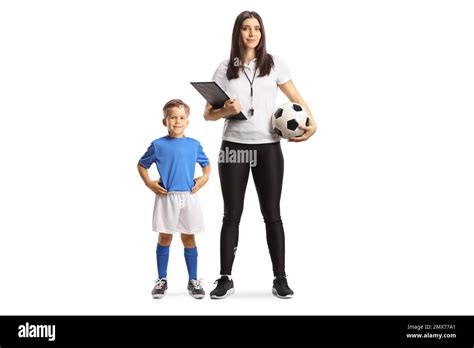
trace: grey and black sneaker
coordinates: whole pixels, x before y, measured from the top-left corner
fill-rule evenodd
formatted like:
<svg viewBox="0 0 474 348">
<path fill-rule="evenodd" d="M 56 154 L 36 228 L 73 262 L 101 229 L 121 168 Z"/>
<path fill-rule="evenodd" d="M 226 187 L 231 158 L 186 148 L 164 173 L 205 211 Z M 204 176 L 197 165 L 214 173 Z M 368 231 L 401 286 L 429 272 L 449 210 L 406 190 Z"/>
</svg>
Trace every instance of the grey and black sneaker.
<svg viewBox="0 0 474 348">
<path fill-rule="evenodd" d="M 188 283 L 187 289 L 188 289 L 189 294 L 193 297 L 197 299 L 201 299 L 204 298 L 205 294 L 205 292 L 202 286 L 201 280 L 191 279 Z"/>
<path fill-rule="evenodd" d="M 286 276 L 279 276 L 274 279 L 273 284 L 272 292 L 275 296 L 279 298 L 286 299 L 293 297 L 294 293 L 289 287 L 288 284 Z"/>
<path fill-rule="evenodd" d="M 168 289 L 167 280 L 166 278 L 164 278 L 156 280 L 154 288 L 153 288 L 151 293 L 153 298 L 156 299 L 162 298 L 165 294 L 167 289 Z"/>
<path fill-rule="evenodd" d="M 218 283 L 216 287 L 210 294 L 211 299 L 221 299 L 226 297 L 234 293 L 234 287 L 233 280 L 231 279 L 227 276 L 221 276 L 221 278 L 216 280 L 214 284 Z"/>
</svg>

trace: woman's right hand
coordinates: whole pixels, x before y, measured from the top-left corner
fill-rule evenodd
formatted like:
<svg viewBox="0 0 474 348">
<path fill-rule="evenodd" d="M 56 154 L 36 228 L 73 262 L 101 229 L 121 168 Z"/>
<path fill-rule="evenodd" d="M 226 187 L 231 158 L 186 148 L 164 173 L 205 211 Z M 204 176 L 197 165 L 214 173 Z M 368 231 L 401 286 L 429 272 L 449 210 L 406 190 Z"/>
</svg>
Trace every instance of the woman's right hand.
<svg viewBox="0 0 474 348">
<path fill-rule="evenodd" d="M 241 112 L 242 108 L 239 100 L 231 98 L 231 99 L 226 100 L 223 107 L 226 112 L 227 116 L 237 114 Z"/>
<path fill-rule="evenodd" d="M 156 194 L 160 196 L 166 196 L 167 194 L 167 190 L 160 185 L 158 180 L 156 181 L 151 181 L 146 184 L 147 187 Z"/>
</svg>

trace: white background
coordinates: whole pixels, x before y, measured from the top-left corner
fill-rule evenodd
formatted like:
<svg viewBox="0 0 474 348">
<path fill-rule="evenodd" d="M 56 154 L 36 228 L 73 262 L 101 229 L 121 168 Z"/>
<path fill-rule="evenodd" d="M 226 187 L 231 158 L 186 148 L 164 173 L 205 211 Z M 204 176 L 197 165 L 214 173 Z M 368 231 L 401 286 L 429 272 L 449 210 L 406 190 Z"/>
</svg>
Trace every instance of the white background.
<svg viewBox="0 0 474 348">
<path fill-rule="evenodd" d="M 2 165 L 0 187 L 0 314 L 388 314 L 474 314 L 473 246 L 474 170 L 473 166 L 474 88 L 474 4 L 470 1 L 225 1 L 189 1 L 1 1 L 0 6 L 0 156 Z M 202 117 L 204 102 L 188 82 L 209 80 L 220 61 L 228 58 L 233 21 L 240 11 L 249 9 L 260 13 L 266 26 L 268 51 L 284 58 L 290 67 L 293 81 L 313 111 L 319 132 L 305 144 L 282 143 L 286 164 L 281 213 L 286 231 L 288 280 L 297 295 L 290 301 L 279 300 L 271 295 L 272 271 L 253 181 L 249 182 L 241 228 L 239 249 L 234 267 L 235 295 L 223 301 L 193 300 L 185 291 L 187 276 L 180 238 L 172 243 L 169 270 L 170 293 L 162 300 L 153 302 L 150 294 L 156 274 L 155 253 L 156 235 L 150 231 L 153 195 L 140 180 L 135 165 L 152 140 L 166 133 L 160 122 L 162 104 L 171 98 L 181 98 L 191 105 L 191 120 L 187 135 L 199 139 L 212 162 L 211 180 L 200 192 L 208 232 L 198 237 L 199 272 L 209 293 L 219 272 L 219 235 L 223 209 L 216 164 L 223 122 L 205 122 Z M 281 93 L 277 104 L 286 101 Z"/>
</svg>

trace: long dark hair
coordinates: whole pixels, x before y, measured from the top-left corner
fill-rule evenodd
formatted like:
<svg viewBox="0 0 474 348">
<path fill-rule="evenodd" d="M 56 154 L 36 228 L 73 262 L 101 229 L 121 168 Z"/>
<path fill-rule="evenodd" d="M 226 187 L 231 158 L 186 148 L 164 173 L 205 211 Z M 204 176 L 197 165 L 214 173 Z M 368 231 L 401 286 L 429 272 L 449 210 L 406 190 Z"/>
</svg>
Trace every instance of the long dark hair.
<svg viewBox="0 0 474 348">
<path fill-rule="evenodd" d="M 256 67 L 259 71 L 259 77 L 265 76 L 269 74 L 274 64 L 272 56 L 266 52 L 266 40 L 264 27 L 262 19 L 259 14 L 253 11 L 243 11 L 236 18 L 233 29 L 232 36 L 231 52 L 226 75 L 229 81 L 239 77 L 239 69 L 243 66 L 244 48 L 240 36 L 240 32 L 242 24 L 247 18 L 256 18 L 260 25 L 261 38 L 256 50 L 257 63 Z"/>
</svg>

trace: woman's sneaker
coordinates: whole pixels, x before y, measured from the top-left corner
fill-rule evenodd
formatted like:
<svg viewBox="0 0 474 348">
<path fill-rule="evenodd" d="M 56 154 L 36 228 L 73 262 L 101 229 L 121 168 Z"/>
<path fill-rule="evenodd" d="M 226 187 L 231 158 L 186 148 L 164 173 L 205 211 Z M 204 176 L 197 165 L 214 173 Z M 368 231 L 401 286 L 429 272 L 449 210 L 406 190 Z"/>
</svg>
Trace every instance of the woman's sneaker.
<svg viewBox="0 0 474 348">
<path fill-rule="evenodd" d="M 214 284 L 218 283 L 216 287 L 210 294 L 211 299 L 221 299 L 226 297 L 234 293 L 234 287 L 233 282 L 229 277 L 225 276 L 221 276 L 221 278 L 216 280 Z"/>
<path fill-rule="evenodd" d="M 205 292 L 202 286 L 201 280 L 191 279 L 188 283 L 187 289 L 188 289 L 189 294 L 193 297 L 197 299 L 201 299 L 204 298 L 205 294 Z"/>
<path fill-rule="evenodd" d="M 273 284 L 272 292 L 276 297 L 286 299 L 293 297 L 294 293 L 289 287 L 287 281 L 286 276 L 279 276 L 274 279 Z"/>
<path fill-rule="evenodd" d="M 156 299 L 162 298 L 165 294 L 167 289 L 168 289 L 167 282 L 166 278 L 164 278 L 156 280 L 154 288 L 153 288 L 151 293 L 153 298 Z"/>
</svg>

